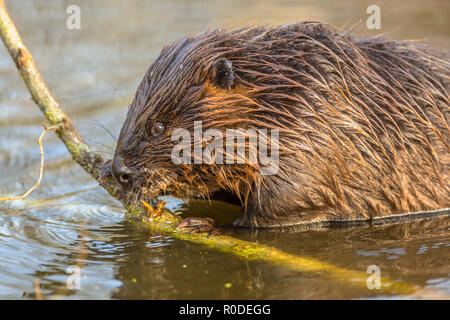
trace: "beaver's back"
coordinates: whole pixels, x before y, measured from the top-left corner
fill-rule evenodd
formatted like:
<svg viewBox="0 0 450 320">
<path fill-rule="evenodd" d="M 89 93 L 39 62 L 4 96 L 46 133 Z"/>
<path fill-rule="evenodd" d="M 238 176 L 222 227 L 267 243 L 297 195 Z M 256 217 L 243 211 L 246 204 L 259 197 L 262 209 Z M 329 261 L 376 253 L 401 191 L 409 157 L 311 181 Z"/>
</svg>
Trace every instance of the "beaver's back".
<svg viewBox="0 0 450 320">
<path fill-rule="evenodd" d="M 375 38 L 361 39 L 340 34 L 335 29 L 321 23 L 302 23 L 267 30 L 251 38 L 254 43 L 246 44 L 243 50 L 248 59 L 236 62 L 236 71 L 249 87 L 262 91 L 251 96 L 260 105 L 269 106 L 293 117 L 275 116 L 280 129 L 280 171 L 276 177 L 267 177 L 260 193 L 258 216 L 246 215 L 239 221 L 244 225 L 263 225 L 273 223 L 314 220 L 368 218 L 393 214 L 431 210 L 450 206 L 450 185 L 449 76 L 450 66 L 448 54 L 419 43 Z M 275 196 L 273 190 L 283 190 Z"/>
</svg>

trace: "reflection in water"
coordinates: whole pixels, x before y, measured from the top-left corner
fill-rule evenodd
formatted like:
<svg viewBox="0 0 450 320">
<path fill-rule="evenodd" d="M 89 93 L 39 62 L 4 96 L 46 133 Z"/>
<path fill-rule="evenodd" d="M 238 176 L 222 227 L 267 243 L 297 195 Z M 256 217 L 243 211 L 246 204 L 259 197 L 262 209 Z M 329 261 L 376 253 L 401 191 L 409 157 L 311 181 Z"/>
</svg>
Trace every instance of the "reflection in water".
<svg viewBox="0 0 450 320">
<path fill-rule="evenodd" d="M 52 298 L 66 297 L 103 298 L 110 297 L 124 299 L 182 299 L 233 298 L 250 299 L 267 298 L 302 299 L 323 297 L 334 298 L 344 298 L 371 297 L 376 295 L 376 291 L 364 290 L 339 285 L 317 275 L 301 273 L 259 262 L 246 262 L 197 245 L 183 243 L 148 231 L 131 222 L 123 221 L 116 226 L 94 229 L 86 227 L 83 238 L 77 236 L 67 252 L 60 253 L 40 267 L 46 270 L 34 272 L 33 277 L 41 279 L 41 288 L 45 297 Z M 369 265 L 378 265 L 382 273 L 393 278 L 448 292 L 448 258 L 450 243 L 446 221 L 433 220 L 392 226 L 343 230 L 280 233 L 263 231 L 255 232 L 242 231 L 234 235 L 243 239 L 265 243 L 296 255 L 313 256 L 327 262 L 356 270 L 366 270 Z M 68 290 L 65 284 L 68 274 L 64 271 L 66 265 L 81 265 L 81 291 Z M 423 234 L 432 232 L 434 236 L 424 239 Z M 79 257 L 85 248 L 86 254 L 81 262 Z M 34 293 L 28 291 L 25 296 L 34 298 Z"/>
<path fill-rule="evenodd" d="M 36 298 L 32 280 L 38 280 L 44 298 L 233 298 L 254 299 L 260 298 L 285 299 L 376 297 L 377 291 L 357 289 L 335 283 L 314 274 L 303 274 L 261 262 L 248 262 L 199 246 L 154 234 L 138 225 L 125 219 L 121 206 L 70 160 L 69 154 L 53 134 L 45 137 L 46 168 L 42 184 L 28 199 L 0 204 L 0 298 Z M 319 20 L 343 27 L 354 26 L 354 33 L 370 36 L 380 32 L 365 30 L 366 7 L 370 4 L 380 4 L 382 12 L 382 32 L 392 31 L 389 36 L 406 39 L 426 39 L 436 46 L 447 47 L 450 30 L 448 15 L 449 2 L 444 0 L 387 2 L 367 0 L 325 1 L 320 0 L 218 1 L 136 1 L 78 1 L 82 15 L 81 30 L 68 30 L 65 26 L 67 2 L 55 0 L 6 0 L 6 4 L 50 89 L 91 145 L 100 152 L 111 154 L 128 105 L 135 89 L 148 66 L 164 45 L 182 36 L 214 26 L 256 23 L 282 24 L 300 20 Z M 250 241 L 257 241 L 296 255 L 310 256 L 335 265 L 364 272 L 371 264 L 380 266 L 382 275 L 450 293 L 449 262 L 449 218 L 389 226 L 298 232 L 258 231 L 238 230 L 235 236 Z M 0 45 L 0 194 L 19 194 L 35 182 L 39 166 L 39 149 L 36 142 L 41 132 L 42 116 L 31 100 L 5 49 Z M 239 208 L 218 202 L 195 201 L 187 204 L 168 196 L 168 207 L 182 215 L 213 216 L 221 223 L 231 222 L 239 213 Z M 81 286 L 79 290 L 67 289 L 68 266 L 81 266 Z"/>
</svg>

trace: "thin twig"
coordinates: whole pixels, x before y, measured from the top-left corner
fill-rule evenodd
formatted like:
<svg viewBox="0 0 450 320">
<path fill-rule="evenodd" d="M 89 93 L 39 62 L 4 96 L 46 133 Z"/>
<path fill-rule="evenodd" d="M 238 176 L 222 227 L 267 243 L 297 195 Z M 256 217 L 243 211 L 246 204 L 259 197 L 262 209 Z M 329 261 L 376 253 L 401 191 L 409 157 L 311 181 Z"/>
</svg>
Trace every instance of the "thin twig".
<svg viewBox="0 0 450 320">
<path fill-rule="evenodd" d="M 26 192 L 21 196 L 4 197 L 0 197 L 0 201 L 6 201 L 13 200 L 24 199 L 35 189 L 40 185 L 43 176 L 44 166 L 44 153 L 43 148 L 42 141 L 47 131 L 53 130 L 57 130 L 59 128 L 56 126 L 47 127 L 46 124 L 43 124 L 44 128 L 44 130 L 41 134 L 39 139 L 38 142 L 40 149 L 40 153 L 41 159 L 40 163 L 39 176 L 37 182 Z"/>
</svg>

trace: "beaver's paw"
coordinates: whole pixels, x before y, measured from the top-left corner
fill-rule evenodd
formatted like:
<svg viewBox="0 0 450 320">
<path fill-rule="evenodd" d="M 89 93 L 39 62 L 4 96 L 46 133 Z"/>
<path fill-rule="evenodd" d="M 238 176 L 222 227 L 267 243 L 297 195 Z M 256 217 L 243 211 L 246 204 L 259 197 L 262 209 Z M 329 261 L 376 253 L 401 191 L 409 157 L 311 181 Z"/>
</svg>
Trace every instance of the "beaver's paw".
<svg viewBox="0 0 450 320">
<path fill-rule="evenodd" d="M 217 226 L 215 221 L 211 218 L 190 217 L 185 219 L 178 225 L 177 229 L 187 229 L 191 233 L 207 233 L 212 236 L 222 234 L 224 233 L 224 229 Z"/>
</svg>

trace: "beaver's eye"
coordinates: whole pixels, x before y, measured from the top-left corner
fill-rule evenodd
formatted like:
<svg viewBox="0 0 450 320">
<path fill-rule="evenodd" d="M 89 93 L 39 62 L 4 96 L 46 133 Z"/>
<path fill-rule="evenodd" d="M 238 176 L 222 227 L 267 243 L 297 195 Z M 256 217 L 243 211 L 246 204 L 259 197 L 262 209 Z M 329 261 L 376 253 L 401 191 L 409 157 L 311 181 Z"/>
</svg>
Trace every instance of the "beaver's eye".
<svg viewBox="0 0 450 320">
<path fill-rule="evenodd" d="M 153 136 L 157 136 L 161 134 L 164 130 L 164 125 L 160 123 L 157 123 L 152 127 L 151 132 Z"/>
</svg>

